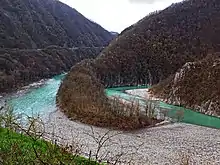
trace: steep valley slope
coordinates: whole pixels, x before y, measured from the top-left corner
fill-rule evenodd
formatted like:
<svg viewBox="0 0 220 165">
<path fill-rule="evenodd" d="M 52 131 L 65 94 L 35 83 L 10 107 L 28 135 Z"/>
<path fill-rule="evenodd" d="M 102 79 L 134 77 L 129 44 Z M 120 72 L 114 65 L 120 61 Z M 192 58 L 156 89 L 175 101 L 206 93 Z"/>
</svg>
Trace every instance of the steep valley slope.
<svg viewBox="0 0 220 165">
<path fill-rule="evenodd" d="M 46 48 L 38 50 L 39 49 L 21 49 L 23 50 L 15 49 L 0 49 L 0 92 L 5 92 L 13 90 L 11 89 L 16 89 L 25 85 L 31 82 L 38 81 L 43 78 L 49 78 L 56 75 L 64 72 L 68 72 L 72 66 L 84 59 L 89 59 L 94 58 L 100 53 L 103 48 L 84 48 L 72 49 L 54 46 L 51 46 Z"/>
<path fill-rule="evenodd" d="M 115 36 L 96 23 L 91 21 L 72 8 L 56 0 L 1 0 L 0 3 L 0 93 L 14 89 L 35 81 L 68 71 L 75 64 L 86 58 L 93 58 L 99 54 L 100 52 Z"/>
<path fill-rule="evenodd" d="M 199 61 L 193 62 L 188 62 L 173 75 L 168 78 L 152 88 L 151 92 L 158 97 L 169 103 L 183 106 L 197 110 L 203 113 L 216 116 L 220 116 L 220 53 L 216 53 L 208 56 L 204 59 Z"/>
<path fill-rule="evenodd" d="M 0 0 L 0 48 L 44 48 L 51 45 L 55 45 L 63 47 L 84 47 L 82 46 L 91 47 L 93 46 L 97 47 L 106 46 L 113 38 L 112 34 L 94 22 L 92 22 L 79 13 L 79 12 L 57 0 Z"/>
<path fill-rule="evenodd" d="M 106 98 L 103 92 L 104 87 L 148 84 L 153 85 L 161 82 L 177 72 L 182 66 L 189 62 L 195 62 L 204 59 L 207 55 L 220 51 L 220 38 L 218 37 L 220 33 L 220 0 L 187 0 L 173 5 L 163 10 L 152 13 L 133 25 L 126 29 L 103 50 L 95 60 L 86 60 L 73 67 L 68 75 L 61 85 L 57 97 L 57 103 L 69 117 L 76 114 L 80 111 L 86 109 L 90 112 L 102 109 L 107 109 L 100 102 L 105 102 Z M 83 109 L 74 110 L 75 105 L 66 103 L 70 101 L 73 102 L 84 102 Z M 214 87 L 210 92 L 214 95 L 219 95 L 219 92 L 213 92 L 218 89 Z M 87 117 L 85 112 L 84 116 L 77 116 L 82 120 Z M 207 86 L 204 92 L 210 90 L 212 86 Z M 95 118 L 101 118 L 100 111 Z M 199 102 L 203 99 L 202 94 L 200 96 Z M 93 106 L 89 105 L 92 101 Z M 85 87 L 81 84 L 87 84 Z M 217 68 L 216 72 L 220 72 Z M 202 75 L 207 77 L 207 74 Z M 158 90 L 158 95 L 161 93 Z M 92 80 L 90 84 L 87 83 Z"/>
</svg>

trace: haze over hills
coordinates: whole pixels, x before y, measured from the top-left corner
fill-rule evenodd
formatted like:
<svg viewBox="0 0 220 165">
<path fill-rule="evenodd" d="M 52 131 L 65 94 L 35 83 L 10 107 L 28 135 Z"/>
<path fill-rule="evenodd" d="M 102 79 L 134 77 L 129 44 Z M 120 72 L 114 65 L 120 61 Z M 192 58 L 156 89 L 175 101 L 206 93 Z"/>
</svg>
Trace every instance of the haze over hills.
<svg viewBox="0 0 220 165">
<path fill-rule="evenodd" d="M 120 35 L 118 34 L 120 33 L 116 32 L 111 31 L 111 34 L 115 36 Z"/>
<path fill-rule="evenodd" d="M 137 23 L 127 28 L 103 50 L 99 56 L 95 60 L 85 61 L 72 68 L 71 71 L 61 85 L 57 98 L 58 103 L 60 107 L 65 109 L 66 114 L 70 116 L 79 112 L 74 112 L 71 104 L 67 104 L 67 100 L 73 102 L 77 99 L 81 101 L 88 100 L 92 94 L 94 90 L 99 91 L 105 87 L 147 84 L 153 85 L 161 82 L 177 72 L 182 66 L 188 62 L 192 62 L 201 60 L 209 54 L 220 50 L 220 38 L 218 37 L 220 33 L 220 0 L 188 0 L 180 3 L 174 4 L 163 10 L 152 13 Z M 98 94 L 92 98 L 94 106 L 98 105 L 97 109 L 101 109 L 100 100 L 105 100 L 106 95 Z M 90 92 L 88 84 L 84 89 L 83 85 L 76 84 L 81 79 L 82 84 L 86 84 L 90 78 L 94 80 L 92 84 L 93 88 Z M 212 88 L 212 91 L 218 90 L 216 86 L 212 87 L 208 83 L 205 91 Z M 76 94 L 77 90 L 80 86 L 81 91 L 86 91 L 84 95 Z M 202 104 L 199 98 L 196 103 L 198 105 Z M 88 106 L 84 105 L 89 111 L 93 110 Z M 218 95 L 220 94 L 216 92 L 212 95 Z M 160 91 L 156 92 L 159 96 Z M 198 86 L 192 86 L 193 89 Z M 220 106 L 216 104 L 219 110 Z M 209 65 L 213 65 L 212 61 Z M 208 76 L 206 74 L 201 76 Z M 212 96 L 218 98 L 218 96 Z M 189 105 L 187 103 L 183 105 Z"/>
<path fill-rule="evenodd" d="M 74 9 L 56 0 L 1 0 L 0 3 L 0 79 L 0 92 L 2 92 L 17 88 L 29 83 L 35 81 L 68 71 L 75 64 L 83 59 L 96 57 L 100 52 L 115 36 L 96 23 L 89 20 Z"/>
<path fill-rule="evenodd" d="M 43 48 L 52 45 L 62 46 L 69 47 L 81 47 L 85 46 L 90 47 L 94 46 L 96 47 L 109 45 L 107 44 L 113 39 L 113 35 L 94 22 L 92 22 L 86 18 L 74 9 L 56 0 L 0 0 L 0 48 Z"/>
</svg>

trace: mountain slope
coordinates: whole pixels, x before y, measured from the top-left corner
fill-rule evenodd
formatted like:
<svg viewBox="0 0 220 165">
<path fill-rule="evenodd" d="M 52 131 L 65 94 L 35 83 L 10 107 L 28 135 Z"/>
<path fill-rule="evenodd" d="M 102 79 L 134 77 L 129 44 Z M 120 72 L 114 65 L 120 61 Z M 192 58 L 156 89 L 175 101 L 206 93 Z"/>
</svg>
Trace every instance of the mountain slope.
<svg viewBox="0 0 220 165">
<path fill-rule="evenodd" d="M 191 108 L 210 115 L 220 116 L 220 53 L 216 53 L 211 55 L 200 61 L 186 63 L 183 67 L 176 72 L 174 76 L 172 76 L 164 82 L 160 83 L 152 88 L 151 92 L 158 97 L 169 103 L 180 105 Z"/>
<path fill-rule="evenodd" d="M 220 0 L 188 0 L 180 3 L 174 4 L 162 11 L 153 13 L 126 29 L 104 49 L 101 53 L 95 60 L 88 62 L 82 62 L 77 68 L 73 67 L 67 77 L 62 83 L 57 97 L 58 105 L 66 111 L 70 112 L 74 111 L 72 105 L 66 103 L 66 98 L 69 97 L 68 101 L 75 102 L 76 96 L 72 94 L 78 89 L 79 85 L 72 86 L 70 81 L 77 81 L 77 75 L 81 74 L 85 77 L 83 81 L 87 82 L 87 79 L 95 78 L 97 80 L 92 83 L 97 91 L 105 87 L 144 84 L 156 84 L 167 78 L 174 73 L 186 63 L 200 60 L 206 57 L 208 53 L 217 52 L 220 50 L 220 38 L 218 37 L 220 34 Z M 87 86 L 86 88 L 80 87 L 81 91 L 92 94 L 92 90 Z M 100 98 L 95 98 L 93 101 L 95 106 L 101 98 L 105 97 L 104 95 Z M 85 96 L 80 96 L 76 98 L 81 98 L 83 103 Z M 74 76 L 74 80 L 70 78 Z"/>
<path fill-rule="evenodd" d="M 100 57 L 96 61 L 96 63 L 105 63 L 104 66 L 99 66 L 97 73 L 106 78 L 101 78 L 101 79 L 105 85 L 114 85 L 115 83 L 119 85 L 139 84 L 143 84 L 147 83 L 154 84 L 174 73 L 183 65 L 187 62 L 204 58 L 209 51 L 219 51 L 220 47 L 219 48 L 220 39 L 217 37 L 220 32 L 219 14 L 220 16 L 220 1 L 214 0 L 210 1 L 192 0 L 190 1 L 186 1 L 172 6 L 164 10 L 149 16 L 129 28 L 125 31 L 102 52 Z M 106 70 L 102 68 L 107 68 Z"/>
<path fill-rule="evenodd" d="M 49 78 L 56 75 L 64 72 L 68 72 L 72 66 L 84 59 L 88 59 L 94 58 L 100 53 L 103 48 L 87 48 L 71 49 L 54 46 L 51 46 L 41 50 L 29 49 L 30 50 L 7 49 L 0 49 L 0 92 L 11 91 L 9 90 L 15 89 L 28 84 L 32 82 L 37 81 L 43 78 Z"/>
<path fill-rule="evenodd" d="M 114 37 L 111 33 L 106 30 L 96 23 L 89 20 L 74 9 L 56 0 L 1 0 L 0 3 L 0 92 L 3 92 L 20 87 L 29 83 L 53 76 L 60 73 L 69 71 L 72 66 L 84 59 L 91 58 L 95 58 L 100 52 Z"/>
<path fill-rule="evenodd" d="M 113 39 L 113 35 L 109 32 L 104 29 L 99 25 L 95 23 L 90 21 L 74 9 L 56 0 L 0 0 L 0 48 L 42 48 L 46 47 L 50 45 L 54 45 L 68 47 L 84 47 L 82 46 L 91 47 L 93 46 L 98 47 L 105 46 Z"/>
<path fill-rule="evenodd" d="M 115 36 L 118 36 L 119 34 L 120 33 L 116 32 L 111 31 L 111 34 Z"/>
</svg>

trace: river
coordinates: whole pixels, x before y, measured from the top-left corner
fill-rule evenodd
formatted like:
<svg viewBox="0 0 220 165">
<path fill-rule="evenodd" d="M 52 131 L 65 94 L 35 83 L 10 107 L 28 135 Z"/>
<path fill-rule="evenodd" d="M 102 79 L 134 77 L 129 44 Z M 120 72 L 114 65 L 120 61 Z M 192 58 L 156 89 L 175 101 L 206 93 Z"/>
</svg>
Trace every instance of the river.
<svg viewBox="0 0 220 165">
<path fill-rule="evenodd" d="M 9 100 L 9 104 L 13 106 L 15 113 L 21 113 L 25 114 L 29 116 L 34 116 L 38 115 L 42 116 L 43 115 L 47 115 L 55 110 L 56 110 L 56 95 L 61 82 L 62 78 L 64 78 L 65 74 L 62 74 L 45 81 L 43 84 L 36 88 L 34 85 L 31 85 L 30 89 L 22 90 L 17 92 L 17 94 L 13 94 L 13 96 Z"/>
<path fill-rule="evenodd" d="M 44 82 L 44 84 L 36 88 L 32 87 L 35 85 L 31 85 L 30 89 L 22 90 L 16 93 L 9 99 L 9 103 L 13 106 L 15 113 L 21 113 L 25 114 L 29 116 L 34 116 L 38 115 L 43 116 L 47 115 L 56 110 L 56 95 L 59 87 L 62 80 L 65 76 L 65 74 L 61 74 L 50 79 Z M 176 118 L 176 114 L 181 111 L 183 112 L 183 116 L 181 120 L 182 122 L 199 125 L 215 128 L 220 128 L 220 118 L 210 116 L 203 114 L 181 107 L 170 105 L 160 101 L 157 103 L 159 108 L 168 111 L 167 115 L 172 118 Z M 106 94 L 109 96 L 118 96 L 123 99 L 128 100 L 126 101 L 137 99 L 143 106 L 146 102 L 142 97 L 129 94 L 124 91 L 133 89 L 142 88 L 146 88 L 146 86 L 139 86 L 137 87 L 124 87 L 112 88 L 106 89 Z"/>
<path fill-rule="evenodd" d="M 183 123 L 178 123 L 152 128 L 139 130 L 134 132 L 125 132 L 111 131 L 110 133 L 116 135 L 108 143 L 100 153 L 108 153 L 108 159 L 116 159 L 118 155 L 123 154 L 120 160 L 126 161 L 130 161 L 132 154 L 132 158 L 135 164 L 146 164 L 146 162 L 150 162 L 150 164 L 159 164 L 164 165 L 172 160 L 172 164 L 178 164 L 179 162 L 178 154 L 183 152 L 186 153 L 193 153 L 193 161 L 197 162 L 203 162 L 209 159 L 216 163 L 220 161 L 220 132 L 208 127 L 220 127 L 220 119 L 195 112 L 194 111 L 171 105 L 159 101 L 159 107 L 168 109 L 170 117 L 178 111 L 183 109 L 184 113 Z M 45 130 L 48 138 L 53 140 L 55 136 L 62 145 L 75 143 L 74 145 L 79 144 L 81 147 L 81 154 L 86 156 L 89 152 L 96 153 L 97 149 L 97 143 L 93 137 L 101 137 L 109 131 L 106 129 L 94 127 L 92 131 L 88 125 L 73 121 L 71 121 L 61 112 L 56 110 L 56 94 L 60 84 L 65 75 L 60 75 L 44 81 L 43 85 L 36 87 L 33 85 L 28 89 L 19 91 L 8 98 L 10 98 L 9 102 L 13 107 L 16 113 L 23 113 L 30 116 L 39 114 L 41 117 L 50 115 L 50 119 L 45 124 Z M 129 89 L 142 88 L 144 87 L 122 87 L 118 88 L 105 89 L 108 96 L 119 96 L 125 100 L 134 99 L 138 99 L 143 105 L 144 103 L 143 98 L 125 93 L 124 91 Z M 204 125 L 206 127 L 196 126 L 197 125 Z"/>
</svg>

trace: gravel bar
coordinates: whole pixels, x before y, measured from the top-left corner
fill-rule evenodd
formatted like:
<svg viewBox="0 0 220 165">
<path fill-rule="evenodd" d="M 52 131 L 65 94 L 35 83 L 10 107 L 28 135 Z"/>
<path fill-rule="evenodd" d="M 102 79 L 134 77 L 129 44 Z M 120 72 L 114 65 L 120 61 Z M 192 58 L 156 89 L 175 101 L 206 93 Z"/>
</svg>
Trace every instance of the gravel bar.
<svg viewBox="0 0 220 165">
<path fill-rule="evenodd" d="M 79 153 L 88 156 L 90 152 L 93 157 L 94 157 L 98 147 L 97 147 L 100 139 L 106 139 L 106 142 L 98 154 L 99 159 L 104 160 L 108 160 L 113 163 L 117 158 L 119 159 L 118 164 L 133 164 L 142 165 L 148 164 L 152 165 L 157 164 L 161 165 L 178 164 L 185 163 L 181 159 L 185 160 L 189 159 L 189 164 L 202 165 L 210 164 L 215 165 L 220 164 L 220 130 L 187 124 L 177 123 L 151 128 L 131 132 L 111 131 L 102 128 L 92 127 L 75 121 L 71 121 L 61 112 L 58 110 L 52 113 L 48 116 L 50 117 L 44 118 L 45 123 L 45 132 L 47 132 L 46 136 L 50 139 L 56 139 L 57 142 L 63 145 L 69 144 L 75 147 L 72 148 L 77 148 L 77 146 L 81 149 Z M 101 138 L 106 134 L 105 138 Z M 107 138 L 113 136 L 109 139 Z"/>
</svg>

